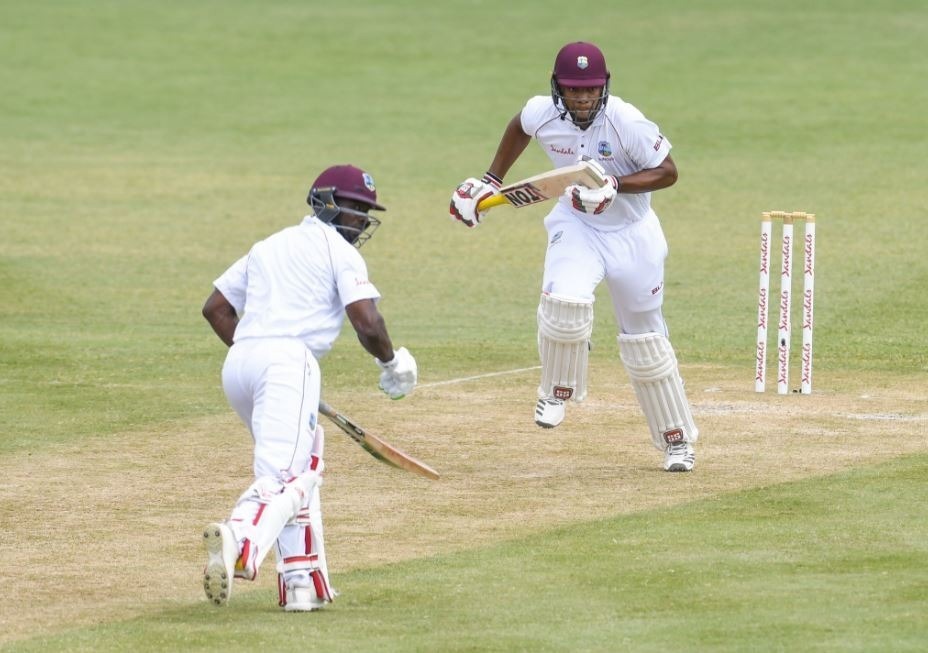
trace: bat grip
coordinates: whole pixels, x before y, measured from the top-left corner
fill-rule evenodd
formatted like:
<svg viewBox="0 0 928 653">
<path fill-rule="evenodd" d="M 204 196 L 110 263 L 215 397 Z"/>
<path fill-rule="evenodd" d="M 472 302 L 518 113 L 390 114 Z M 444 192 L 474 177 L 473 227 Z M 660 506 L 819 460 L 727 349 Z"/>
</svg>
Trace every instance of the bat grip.
<svg viewBox="0 0 928 653">
<path fill-rule="evenodd" d="M 477 211 L 484 211 L 497 206 L 508 203 L 507 198 L 501 194 L 496 194 L 480 202 L 477 206 Z"/>
</svg>

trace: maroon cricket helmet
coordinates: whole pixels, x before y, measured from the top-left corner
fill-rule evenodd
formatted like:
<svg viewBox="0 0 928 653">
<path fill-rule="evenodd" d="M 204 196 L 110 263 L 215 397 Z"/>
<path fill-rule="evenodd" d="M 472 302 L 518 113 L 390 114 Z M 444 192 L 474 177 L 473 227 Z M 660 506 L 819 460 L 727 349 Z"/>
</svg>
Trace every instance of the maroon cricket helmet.
<svg viewBox="0 0 928 653">
<path fill-rule="evenodd" d="M 366 203 L 373 209 L 385 211 L 385 207 L 377 203 L 376 187 L 370 174 L 352 165 L 336 165 L 328 168 L 320 174 L 313 184 L 310 195 L 320 189 L 334 188 L 334 197 L 339 198 L 350 199 Z"/>
<path fill-rule="evenodd" d="M 605 58 L 601 50 L 590 42 L 574 42 L 566 45 L 557 53 L 552 77 L 563 87 L 576 87 L 580 88 L 605 86 L 610 76 L 606 66 Z"/>
</svg>

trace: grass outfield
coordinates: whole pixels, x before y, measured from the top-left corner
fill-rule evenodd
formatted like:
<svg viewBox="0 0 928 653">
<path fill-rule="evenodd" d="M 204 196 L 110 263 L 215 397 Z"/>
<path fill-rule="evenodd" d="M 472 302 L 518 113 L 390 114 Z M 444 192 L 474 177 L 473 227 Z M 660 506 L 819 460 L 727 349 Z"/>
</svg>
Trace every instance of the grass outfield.
<svg viewBox="0 0 928 653">
<path fill-rule="evenodd" d="M 919 83 L 928 13 L 916 0 L 807 2 L 610 3 L 590 15 L 547 0 L 522 3 L 402 1 L 394 3 L 99 2 L 0 3 L 0 234 L 0 617 L 0 645 L 15 650 L 291 649 L 295 637 L 330 650 L 920 650 L 928 637 L 924 491 L 928 382 L 924 154 L 928 89 Z M 418 357 L 422 386 L 403 402 L 387 402 L 375 390 L 377 370 L 347 332 L 322 365 L 330 403 L 440 469 L 444 479 L 434 485 L 381 467 L 331 427 L 324 497 L 330 568 L 343 597 L 320 615 L 277 615 L 270 563 L 256 585 L 242 587 L 227 611 L 213 610 L 201 596 L 199 530 L 204 522 L 224 515 L 249 478 L 248 438 L 232 417 L 217 382 L 224 349 L 198 313 L 213 280 L 256 239 L 301 219 L 308 183 L 328 164 L 351 161 L 372 171 L 387 211 L 382 228 L 363 249 L 394 339 Z M 546 93 L 552 57 L 563 43 L 580 38 L 601 44 L 613 73 L 613 92 L 641 108 L 672 140 L 681 181 L 653 198 L 669 240 L 666 313 L 702 434 L 695 475 L 662 475 L 618 358 L 607 294 L 597 304 L 590 397 L 552 437 L 531 424 L 535 372 L 508 372 L 537 365 L 534 317 L 544 247 L 543 208 L 495 210 L 480 229 L 467 231 L 446 218 L 448 197 L 457 181 L 485 170 L 506 122 L 530 95 Z M 815 395 L 795 398 L 752 393 L 758 217 L 771 208 L 818 214 Z M 548 167 L 534 144 L 509 175 L 514 180 Z"/>
<path fill-rule="evenodd" d="M 78 650 L 252 650 L 276 646 L 352 651 L 612 651 L 717 650 L 919 651 L 923 649 L 926 571 L 925 523 L 913 524 L 909 516 L 924 510 L 928 458 L 909 456 L 884 465 L 625 516 L 589 522 L 461 553 L 355 571 L 339 578 L 344 597 L 309 621 L 270 609 L 266 595 L 255 591 L 221 611 L 177 605 L 155 609 L 140 617 L 33 639 L 10 648 L 17 651 Z M 860 514 L 868 514 L 869 529 L 860 531 Z"/>
</svg>

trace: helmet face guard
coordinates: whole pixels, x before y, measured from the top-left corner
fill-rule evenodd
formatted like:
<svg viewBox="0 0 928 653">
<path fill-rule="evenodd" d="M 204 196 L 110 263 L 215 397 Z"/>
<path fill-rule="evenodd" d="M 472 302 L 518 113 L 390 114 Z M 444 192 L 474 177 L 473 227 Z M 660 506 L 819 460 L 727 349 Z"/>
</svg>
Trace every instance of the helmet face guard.
<svg viewBox="0 0 928 653">
<path fill-rule="evenodd" d="M 609 84 L 610 80 L 608 74 L 602 88 L 601 93 L 592 109 L 590 110 L 588 118 L 584 120 L 580 120 L 573 112 L 568 109 L 562 89 L 555 74 L 551 78 L 551 94 L 553 102 L 562 119 L 569 115 L 573 123 L 582 130 L 588 128 L 606 105 L 609 93 Z"/>
<path fill-rule="evenodd" d="M 308 201 L 318 219 L 333 226 L 349 243 L 359 248 L 366 242 L 381 223 L 379 219 L 370 215 L 366 212 L 341 206 L 337 203 L 338 191 L 337 187 L 314 188 L 309 193 Z M 342 215 L 350 215 L 363 219 L 363 226 L 359 227 L 351 224 L 343 224 Z"/>
</svg>

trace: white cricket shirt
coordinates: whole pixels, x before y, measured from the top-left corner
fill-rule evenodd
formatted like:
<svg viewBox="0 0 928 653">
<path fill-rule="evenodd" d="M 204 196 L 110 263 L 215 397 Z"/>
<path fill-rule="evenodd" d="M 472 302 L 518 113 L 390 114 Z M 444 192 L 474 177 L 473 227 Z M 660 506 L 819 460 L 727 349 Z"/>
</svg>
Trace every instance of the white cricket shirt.
<svg viewBox="0 0 928 653">
<path fill-rule="evenodd" d="M 234 307 L 240 318 L 234 337 L 235 342 L 248 338 L 293 337 L 301 339 L 318 360 L 329 351 L 340 333 L 347 305 L 362 299 L 379 299 L 380 293 L 369 280 L 366 265 L 358 250 L 344 239 L 333 227 L 308 214 L 300 224 L 286 228 L 253 245 L 249 253 L 237 261 L 215 281 L 214 285 Z"/>
<path fill-rule="evenodd" d="M 582 130 L 571 121 L 569 115 L 562 120 L 551 98 L 547 95 L 534 97 L 528 100 L 521 113 L 521 124 L 524 132 L 534 137 L 556 167 L 573 165 L 584 155 L 600 163 L 609 175 L 622 176 L 658 166 L 668 154 L 672 147 L 668 139 L 661 134 L 657 125 L 649 120 L 635 107 L 616 96 L 610 95 L 605 107 L 586 130 Z M 579 212 L 573 209 L 569 200 L 564 195 L 558 200 L 585 223 L 604 231 L 620 229 L 629 224 L 643 219 L 652 212 L 650 204 L 651 193 L 629 194 L 620 193 L 610 208 L 599 215 Z"/>
</svg>

